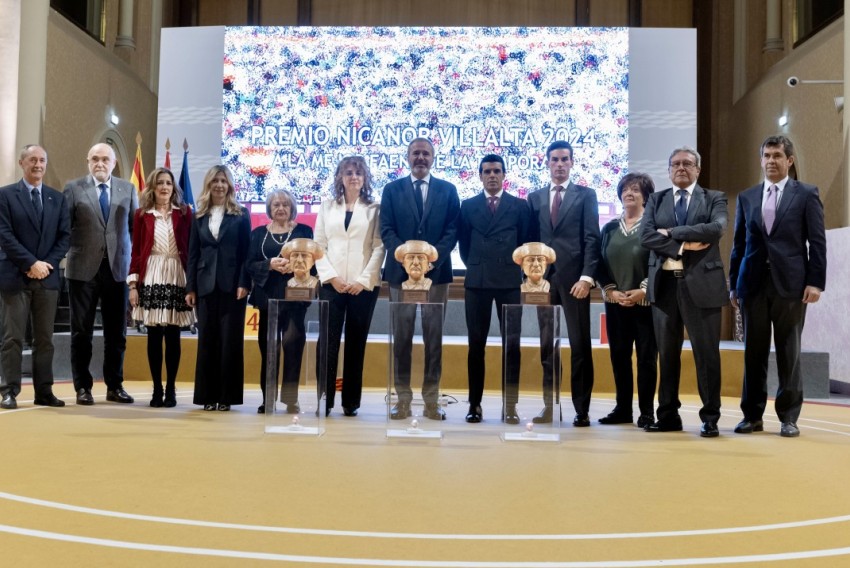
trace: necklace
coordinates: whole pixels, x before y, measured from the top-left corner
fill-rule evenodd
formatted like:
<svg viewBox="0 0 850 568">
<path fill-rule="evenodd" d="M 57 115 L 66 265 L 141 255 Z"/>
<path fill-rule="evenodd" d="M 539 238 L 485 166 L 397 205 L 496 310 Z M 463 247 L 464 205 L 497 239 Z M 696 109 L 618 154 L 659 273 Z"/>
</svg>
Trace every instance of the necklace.
<svg viewBox="0 0 850 568">
<path fill-rule="evenodd" d="M 263 255 L 264 259 L 269 260 L 269 258 L 265 252 L 265 244 L 268 237 L 270 236 L 274 242 L 282 247 L 289 241 L 293 231 L 294 227 L 291 228 L 284 239 L 282 241 L 277 239 L 270 229 L 267 225 L 267 230 L 261 245 L 261 251 Z"/>
</svg>

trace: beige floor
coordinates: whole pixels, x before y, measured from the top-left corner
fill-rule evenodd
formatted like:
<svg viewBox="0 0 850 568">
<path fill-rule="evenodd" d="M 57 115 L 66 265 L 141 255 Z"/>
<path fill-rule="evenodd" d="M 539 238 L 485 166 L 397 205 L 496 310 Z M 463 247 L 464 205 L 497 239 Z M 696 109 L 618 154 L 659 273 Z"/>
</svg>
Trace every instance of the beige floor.
<svg viewBox="0 0 850 568">
<path fill-rule="evenodd" d="M 697 436 L 696 398 L 688 396 L 683 409 L 687 432 L 651 435 L 630 426 L 563 428 L 558 444 L 506 443 L 499 438 L 498 399 L 485 400 L 485 424 L 464 424 L 465 405 L 450 405 L 442 442 L 388 441 L 379 392 L 355 419 L 332 414 L 321 437 L 266 436 L 253 392 L 246 405 L 228 413 L 207 413 L 191 405 L 191 385 L 183 383 L 175 409 L 154 409 L 147 407 L 148 385 L 131 381 L 126 386 L 140 401 L 133 405 L 104 403 L 102 383 L 95 386 L 95 407 L 34 408 L 28 386 L 19 399 L 20 410 L 0 412 L 0 430 L 4 437 L 3 484 L 0 494 L 0 566 L 243 566 L 265 564 L 304 566 L 566 567 L 723 565 L 740 566 L 850 566 L 850 407 L 809 403 L 805 408 L 800 439 L 780 439 L 776 422 L 767 422 L 768 432 L 743 437 L 730 432 L 740 416 L 735 399 L 725 399 L 720 439 L 706 440 Z M 592 408 L 592 418 L 603 416 L 613 406 L 610 396 L 599 394 Z M 57 394 L 72 401 L 68 383 L 56 386 Z"/>
</svg>

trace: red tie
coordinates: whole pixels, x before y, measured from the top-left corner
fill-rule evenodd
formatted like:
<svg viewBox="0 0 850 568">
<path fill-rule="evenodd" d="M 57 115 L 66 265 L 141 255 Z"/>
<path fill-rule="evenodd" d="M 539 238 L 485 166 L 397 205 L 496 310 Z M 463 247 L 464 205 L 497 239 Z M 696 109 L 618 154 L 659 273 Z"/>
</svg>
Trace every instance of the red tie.
<svg viewBox="0 0 850 568">
<path fill-rule="evenodd" d="M 560 185 L 555 187 L 556 193 L 551 206 L 550 215 L 553 229 L 556 225 L 558 220 L 559 211 L 562 201 L 561 192 L 564 188 Z"/>
<path fill-rule="evenodd" d="M 491 213 L 491 214 L 495 215 L 497 209 L 498 201 L 498 197 L 493 196 L 495 197 L 488 197 L 488 206 Z"/>
</svg>

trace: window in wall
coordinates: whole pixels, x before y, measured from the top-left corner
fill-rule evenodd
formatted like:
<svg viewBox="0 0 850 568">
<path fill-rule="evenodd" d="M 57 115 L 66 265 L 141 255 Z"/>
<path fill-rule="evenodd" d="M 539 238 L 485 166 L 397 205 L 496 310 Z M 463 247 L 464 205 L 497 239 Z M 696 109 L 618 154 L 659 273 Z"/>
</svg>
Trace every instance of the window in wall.
<svg viewBox="0 0 850 568">
<path fill-rule="evenodd" d="M 796 0 L 794 7 L 794 47 L 800 45 L 843 14 L 844 0 Z"/>
<path fill-rule="evenodd" d="M 50 0 L 51 7 L 82 29 L 101 43 L 105 43 L 105 0 Z"/>
</svg>

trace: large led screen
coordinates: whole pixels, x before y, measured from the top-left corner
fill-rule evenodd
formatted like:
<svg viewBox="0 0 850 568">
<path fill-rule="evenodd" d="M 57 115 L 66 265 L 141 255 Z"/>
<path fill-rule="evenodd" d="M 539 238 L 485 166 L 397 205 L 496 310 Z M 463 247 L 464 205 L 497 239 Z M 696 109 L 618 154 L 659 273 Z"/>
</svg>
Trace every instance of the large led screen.
<svg viewBox="0 0 850 568">
<path fill-rule="evenodd" d="M 508 172 L 506 189 L 519 196 L 548 183 L 544 149 L 554 140 L 567 139 L 576 150 L 572 181 L 597 189 L 600 203 L 616 203 L 615 186 L 629 164 L 629 33 L 623 28 L 385 28 L 236 27 L 224 29 L 222 159 L 233 171 L 240 201 L 259 201 L 270 188 L 289 188 L 303 203 L 315 203 L 327 196 L 339 158 L 357 153 L 366 157 L 378 187 L 409 172 L 405 147 L 415 136 L 432 139 L 437 150 L 432 174 L 455 183 L 463 199 L 481 191 L 477 170 L 481 156 L 491 152 L 504 156 Z"/>
</svg>

